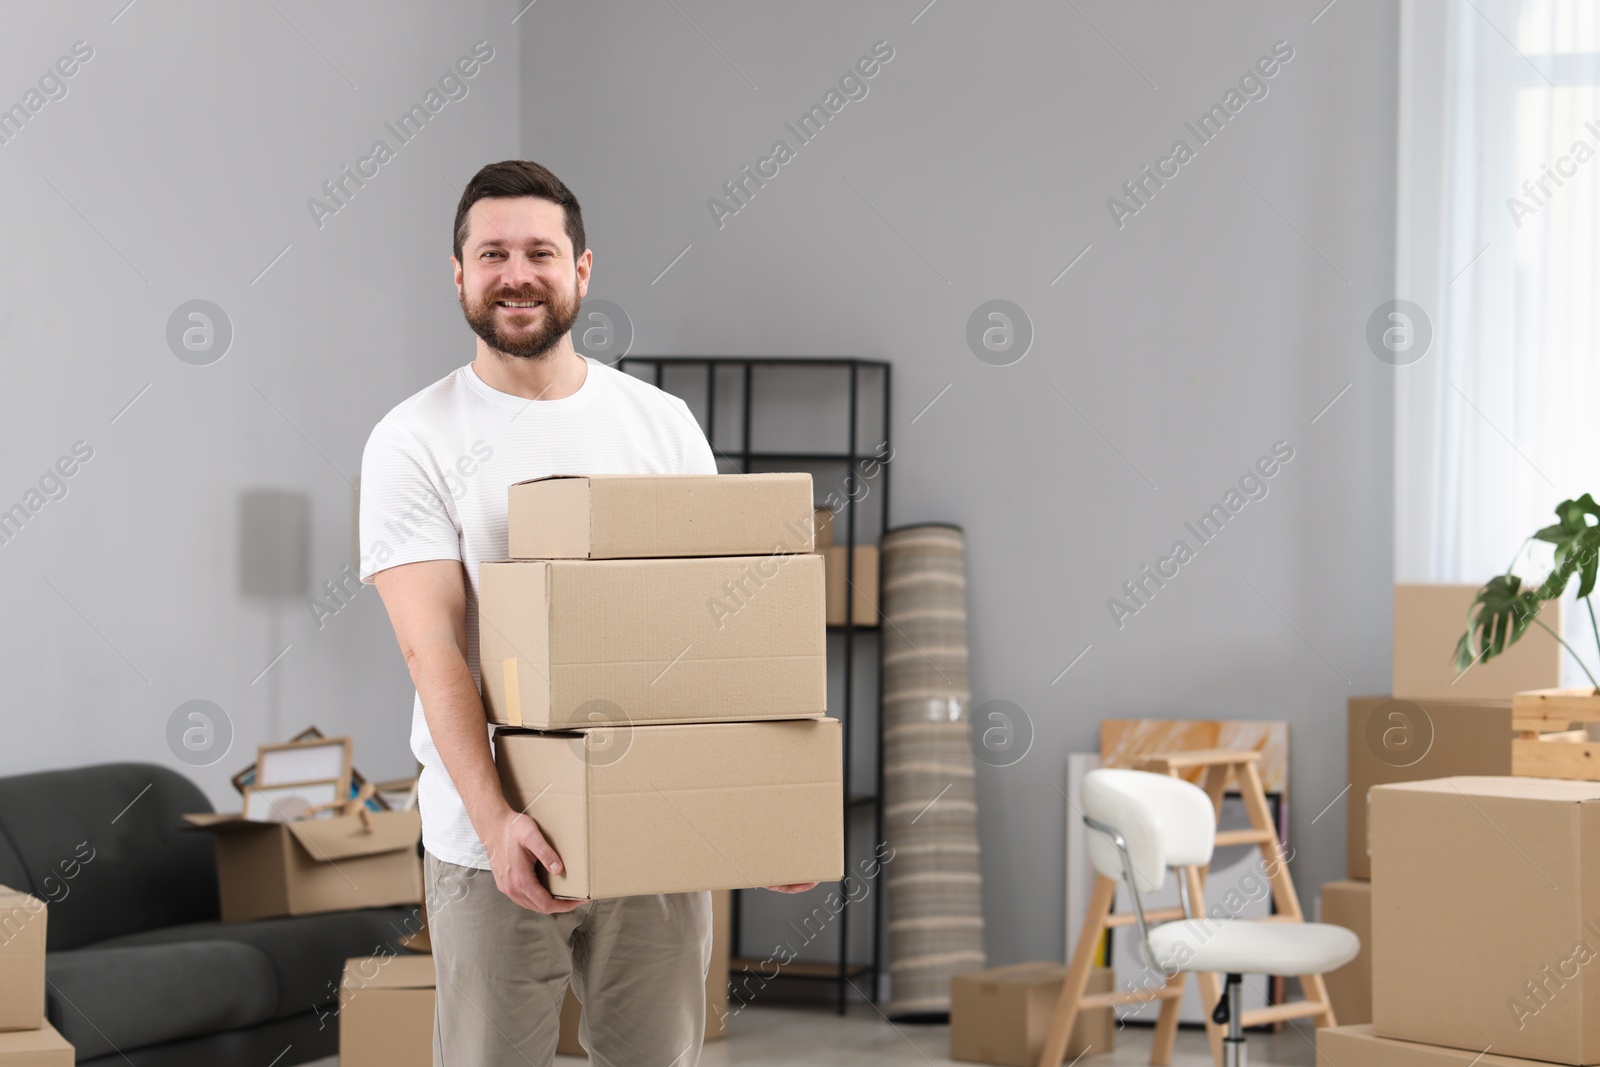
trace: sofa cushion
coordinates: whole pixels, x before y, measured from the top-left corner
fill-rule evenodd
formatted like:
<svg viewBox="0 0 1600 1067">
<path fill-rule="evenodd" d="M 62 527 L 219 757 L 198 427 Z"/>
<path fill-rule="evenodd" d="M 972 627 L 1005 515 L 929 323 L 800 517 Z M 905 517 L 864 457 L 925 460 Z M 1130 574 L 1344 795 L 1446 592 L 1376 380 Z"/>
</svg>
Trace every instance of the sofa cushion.
<svg viewBox="0 0 1600 1067">
<path fill-rule="evenodd" d="M 182 831 L 184 813 L 212 811 L 211 803 L 195 784 L 174 770 L 152 764 L 114 763 L 0 778 L 0 836 L 20 860 L 28 878 L 7 883 L 46 901 L 50 909 L 47 936 L 50 951 L 73 949 L 135 931 L 218 918 L 220 913 L 213 841 L 207 835 Z M 10 866 L 1 850 L 0 863 Z"/>
<path fill-rule="evenodd" d="M 51 1022 L 74 1047 L 78 1060 L 253 1025 L 275 1018 L 278 1007 L 278 981 L 272 964 L 265 953 L 246 944 L 227 940 L 194 940 L 180 943 L 111 948 L 93 947 L 46 954 L 47 1012 Z"/>
<path fill-rule="evenodd" d="M 132 934 L 102 942 L 100 948 L 179 944 L 223 940 L 250 946 L 270 960 L 277 979 L 277 1019 L 336 1001 L 344 963 L 348 958 L 402 952 L 397 939 L 419 929 L 418 908 L 393 907 L 231 923 L 213 922 L 186 924 Z"/>
</svg>

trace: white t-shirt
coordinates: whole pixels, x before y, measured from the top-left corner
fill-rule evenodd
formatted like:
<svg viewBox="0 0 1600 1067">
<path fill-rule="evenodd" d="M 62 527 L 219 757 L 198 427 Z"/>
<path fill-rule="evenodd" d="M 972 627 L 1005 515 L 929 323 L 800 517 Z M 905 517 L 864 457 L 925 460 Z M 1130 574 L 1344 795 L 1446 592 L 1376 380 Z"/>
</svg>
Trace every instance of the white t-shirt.
<svg viewBox="0 0 1600 1067">
<path fill-rule="evenodd" d="M 481 684 L 477 622 L 479 562 L 507 558 L 508 486 L 518 481 L 556 473 L 718 473 L 711 447 L 684 401 L 624 372 L 585 357 L 588 367 L 584 383 L 571 397 L 531 401 L 491 388 L 467 364 L 394 407 L 374 427 L 364 450 L 360 489 L 360 578 L 366 583 L 387 567 L 425 560 L 460 560 L 466 573 L 468 662 L 474 681 Z M 419 693 L 412 706 L 411 747 L 422 768 L 418 796 L 425 848 L 439 858 L 459 865 L 489 869 L 489 860 L 430 736 Z"/>
</svg>

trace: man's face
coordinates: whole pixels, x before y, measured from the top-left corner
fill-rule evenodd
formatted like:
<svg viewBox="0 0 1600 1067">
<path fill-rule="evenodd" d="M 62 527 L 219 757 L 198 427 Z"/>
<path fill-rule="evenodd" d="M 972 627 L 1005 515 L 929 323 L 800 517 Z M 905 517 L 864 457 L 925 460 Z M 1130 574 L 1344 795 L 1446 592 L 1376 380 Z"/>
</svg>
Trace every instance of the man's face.
<svg viewBox="0 0 1600 1067">
<path fill-rule="evenodd" d="M 591 256 L 587 249 L 575 262 L 565 229 L 564 208 L 550 201 L 531 197 L 479 199 L 468 211 L 468 231 L 456 272 L 462 309 L 470 327 L 491 348 L 510 357 L 544 359 L 571 330 L 579 313 L 580 301 L 586 292 Z"/>
</svg>

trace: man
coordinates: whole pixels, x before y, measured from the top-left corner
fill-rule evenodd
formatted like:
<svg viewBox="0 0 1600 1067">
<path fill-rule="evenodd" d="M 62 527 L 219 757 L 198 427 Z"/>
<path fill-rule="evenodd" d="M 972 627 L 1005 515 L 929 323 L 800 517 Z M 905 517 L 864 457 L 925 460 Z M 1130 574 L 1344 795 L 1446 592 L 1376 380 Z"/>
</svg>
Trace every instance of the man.
<svg viewBox="0 0 1600 1067">
<path fill-rule="evenodd" d="M 410 743 L 422 767 L 419 787 L 430 932 L 437 974 L 434 1058 L 435 1067 L 524 1067 L 551 1064 L 558 1036 L 559 1010 L 569 979 L 584 1007 L 581 1037 L 596 1067 L 692 1067 L 698 1060 L 704 1033 L 704 982 L 710 959 L 710 900 L 707 891 L 582 902 L 553 898 L 540 881 L 538 867 L 560 872 L 561 861 L 529 814 L 510 808 L 500 788 L 478 686 L 478 564 L 507 557 L 507 488 L 512 482 L 553 473 L 717 473 L 711 449 L 684 401 L 574 351 L 570 335 L 593 265 L 577 199 L 555 175 L 535 162 L 507 161 L 485 166 L 468 184 L 456 210 L 452 264 L 461 307 L 477 338 L 475 359 L 396 406 L 374 427 L 363 456 L 360 517 L 361 578 L 378 586 L 416 689 Z M 811 885 L 771 887 L 789 893 Z"/>
</svg>

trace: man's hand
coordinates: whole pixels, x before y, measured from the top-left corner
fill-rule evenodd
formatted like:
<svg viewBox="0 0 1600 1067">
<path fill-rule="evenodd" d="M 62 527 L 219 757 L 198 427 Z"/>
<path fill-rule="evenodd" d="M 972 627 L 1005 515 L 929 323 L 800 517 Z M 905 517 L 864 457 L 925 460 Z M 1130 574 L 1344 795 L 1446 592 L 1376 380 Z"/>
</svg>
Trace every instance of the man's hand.
<svg viewBox="0 0 1600 1067">
<path fill-rule="evenodd" d="M 497 887 L 503 894 L 522 907 L 543 914 L 556 914 L 572 911 L 584 902 L 580 900 L 555 899 L 538 879 L 536 861 L 555 874 L 564 870 L 559 856 L 545 838 L 532 818 L 523 813 L 507 808 L 503 819 L 485 841 Z"/>
<path fill-rule="evenodd" d="M 791 894 L 805 892 L 816 887 L 820 883 L 814 882 L 807 883 L 798 883 L 778 885 L 763 887 L 771 891 L 782 893 Z"/>
</svg>

